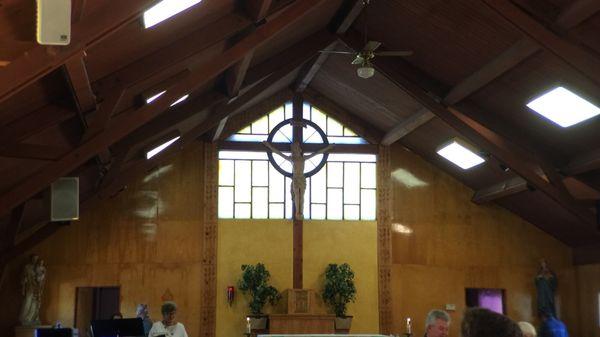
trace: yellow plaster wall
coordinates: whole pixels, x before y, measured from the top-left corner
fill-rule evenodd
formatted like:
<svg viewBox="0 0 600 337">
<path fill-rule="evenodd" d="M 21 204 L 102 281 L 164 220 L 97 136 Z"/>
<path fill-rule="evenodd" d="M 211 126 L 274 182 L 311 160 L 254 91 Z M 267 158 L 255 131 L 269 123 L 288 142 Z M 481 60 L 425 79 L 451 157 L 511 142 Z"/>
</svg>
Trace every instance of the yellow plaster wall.
<svg viewBox="0 0 600 337">
<path fill-rule="evenodd" d="M 355 284 L 357 289 L 356 302 L 349 305 L 348 314 L 354 316 L 352 324 L 351 333 L 374 333 L 379 331 L 378 299 L 377 246 L 377 234 L 376 229 L 377 223 L 373 221 L 304 221 L 303 239 L 304 287 L 308 289 L 313 289 L 320 293 L 323 282 L 323 274 L 328 263 L 348 263 L 355 272 Z"/>
<path fill-rule="evenodd" d="M 245 331 L 245 317 L 249 312 L 246 298 L 237 287 L 237 282 L 241 276 L 241 264 L 255 264 L 259 262 L 264 263 L 271 275 L 271 284 L 280 291 L 292 287 L 292 258 L 292 222 L 285 220 L 228 220 L 220 219 L 218 223 L 217 283 L 217 306 L 216 337 L 239 336 Z M 235 301 L 231 307 L 227 304 L 226 289 L 230 284 L 236 287 Z M 271 312 L 271 308 L 268 304 L 265 308 L 266 313 Z"/>
<path fill-rule="evenodd" d="M 248 313 L 247 300 L 238 290 L 233 305 L 229 307 L 226 301 L 226 286 L 231 285 L 236 286 L 241 273 L 240 266 L 244 264 L 264 263 L 270 272 L 273 285 L 281 291 L 292 287 L 293 283 L 292 221 L 283 220 L 219 220 L 217 280 L 217 336 L 236 336 L 244 331 L 245 323 L 243 319 Z M 377 273 L 376 222 L 305 221 L 303 235 L 303 276 L 304 288 L 319 292 L 322 286 L 322 275 L 328 263 L 349 263 L 355 272 L 357 291 L 357 302 L 349 306 L 349 314 L 356 316 L 352 328 L 352 333 L 371 332 L 378 332 L 378 315 L 377 304 L 378 288 Z M 267 306 L 266 312 L 282 313 L 281 308 L 272 309 Z M 322 303 L 317 303 L 318 309 L 323 309 Z"/>
</svg>

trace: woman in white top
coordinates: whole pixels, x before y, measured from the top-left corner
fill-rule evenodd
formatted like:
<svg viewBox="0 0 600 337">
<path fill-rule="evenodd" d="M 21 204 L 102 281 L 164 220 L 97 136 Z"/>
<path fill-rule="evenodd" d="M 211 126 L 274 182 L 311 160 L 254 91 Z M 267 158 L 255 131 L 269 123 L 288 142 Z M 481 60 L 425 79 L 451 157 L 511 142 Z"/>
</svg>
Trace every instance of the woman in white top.
<svg viewBox="0 0 600 337">
<path fill-rule="evenodd" d="M 176 321 L 175 316 L 177 309 L 176 303 L 168 301 L 164 303 L 161 307 L 161 312 L 164 320 L 155 322 L 149 332 L 149 337 L 155 337 L 159 336 L 170 337 L 188 337 L 187 333 L 183 324 Z"/>
</svg>

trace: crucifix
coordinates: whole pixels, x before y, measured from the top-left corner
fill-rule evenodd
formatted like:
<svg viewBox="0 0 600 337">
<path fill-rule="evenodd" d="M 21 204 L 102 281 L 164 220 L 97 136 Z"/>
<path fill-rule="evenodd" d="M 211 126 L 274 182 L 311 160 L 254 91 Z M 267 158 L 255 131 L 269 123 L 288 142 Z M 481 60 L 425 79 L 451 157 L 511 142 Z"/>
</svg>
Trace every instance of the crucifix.
<svg viewBox="0 0 600 337">
<path fill-rule="evenodd" d="M 327 136 L 319 126 L 313 122 L 302 118 L 303 106 L 302 96 L 296 95 L 293 100 L 293 117 L 280 123 L 273 128 L 264 144 L 268 150 L 269 161 L 279 172 L 291 179 L 290 193 L 292 194 L 293 208 L 292 216 L 293 220 L 293 289 L 302 289 L 302 234 L 304 195 L 306 188 L 306 178 L 315 174 L 326 164 L 329 150 L 334 146 L 328 143 Z M 307 170 L 306 163 L 319 155 L 323 155 L 318 164 L 313 163 L 313 168 Z M 293 166 L 291 172 L 284 170 L 281 164 L 284 160 L 288 162 Z M 272 142 L 281 134 L 289 142 L 285 143 Z M 292 126 L 291 140 L 281 129 Z M 312 133 L 304 137 L 304 131 L 307 127 L 313 129 Z M 304 154 L 304 148 L 310 148 L 309 154 Z M 309 147 L 305 142 L 310 140 L 315 135 Z M 278 161 L 273 154 L 280 156 Z M 319 136 L 320 142 L 315 142 Z M 290 152 L 289 156 L 283 152 Z"/>
</svg>

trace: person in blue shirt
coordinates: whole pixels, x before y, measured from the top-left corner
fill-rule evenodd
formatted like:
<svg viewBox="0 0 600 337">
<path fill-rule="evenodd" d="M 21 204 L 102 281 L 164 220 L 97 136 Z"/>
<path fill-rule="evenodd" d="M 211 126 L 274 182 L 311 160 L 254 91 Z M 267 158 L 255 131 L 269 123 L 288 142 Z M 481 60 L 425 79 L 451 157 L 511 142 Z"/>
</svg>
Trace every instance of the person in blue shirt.
<svg viewBox="0 0 600 337">
<path fill-rule="evenodd" d="M 540 317 L 542 321 L 539 331 L 539 337 L 569 337 L 567 329 L 564 323 L 556 318 L 549 312 L 540 312 Z"/>
</svg>

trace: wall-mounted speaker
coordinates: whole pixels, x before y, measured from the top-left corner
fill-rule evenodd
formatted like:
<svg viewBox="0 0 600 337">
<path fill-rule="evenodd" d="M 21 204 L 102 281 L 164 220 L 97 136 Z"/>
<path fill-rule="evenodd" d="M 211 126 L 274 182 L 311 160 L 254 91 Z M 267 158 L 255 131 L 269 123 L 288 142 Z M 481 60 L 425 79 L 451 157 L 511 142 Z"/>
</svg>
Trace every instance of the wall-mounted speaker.
<svg viewBox="0 0 600 337">
<path fill-rule="evenodd" d="M 63 177 L 51 184 L 51 221 L 65 221 L 78 220 L 79 216 L 79 177 Z"/>
<path fill-rule="evenodd" d="M 36 36 L 38 44 L 47 45 L 67 45 L 70 43 L 71 33 L 71 0 L 37 0 L 37 27 Z"/>
</svg>

